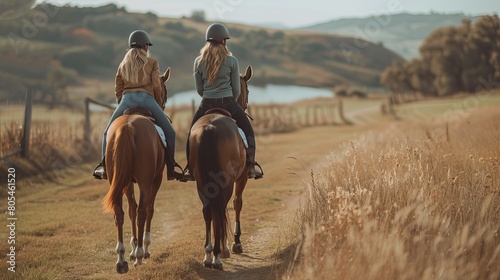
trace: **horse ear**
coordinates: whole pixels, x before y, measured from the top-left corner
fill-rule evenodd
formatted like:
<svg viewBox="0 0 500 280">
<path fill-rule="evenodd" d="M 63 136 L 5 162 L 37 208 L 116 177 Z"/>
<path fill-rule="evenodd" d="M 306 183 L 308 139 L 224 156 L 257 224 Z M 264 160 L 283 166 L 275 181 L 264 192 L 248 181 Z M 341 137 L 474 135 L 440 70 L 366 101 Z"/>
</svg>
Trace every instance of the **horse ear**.
<svg viewBox="0 0 500 280">
<path fill-rule="evenodd" d="M 253 71 L 251 66 L 249 65 L 246 69 L 245 76 L 244 74 L 243 78 L 245 81 L 249 81 L 251 78 L 253 74 Z"/>
<path fill-rule="evenodd" d="M 162 76 L 162 78 L 163 82 L 169 81 L 168 80 L 170 76 L 170 73 L 171 69 L 169 66 Z"/>
</svg>

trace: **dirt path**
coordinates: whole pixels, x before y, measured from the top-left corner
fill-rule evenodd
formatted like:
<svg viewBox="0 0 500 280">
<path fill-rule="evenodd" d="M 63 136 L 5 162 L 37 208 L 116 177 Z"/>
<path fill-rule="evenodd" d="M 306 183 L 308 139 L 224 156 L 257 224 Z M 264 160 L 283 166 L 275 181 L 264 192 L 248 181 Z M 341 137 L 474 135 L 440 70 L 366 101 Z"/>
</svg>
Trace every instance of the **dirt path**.
<svg viewBox="0 0 500 280">
<path fill-rule="evenodd" d="M 151 257 L 143 266 L 136 268 L 130 263 L 130 272 L 125 275 L 118 275 L 115 271 L 116 252 L 115 229 L 113 215 L 103 213 L 100 204 L 109 186 L 107 182 L 90 179 L 91 165 L 72 169 L 63 174 L 62 181 L 40 183 L 36 180 L 21 188 L 16 192 L 20 225 L 16 232 L 19 243 L 17 258 L 19 269 L 16 275 L 7 275 L 12 279 L 19 277 L 26 279 L 273 279 L 277 277 L 273 268 L 276 263 L 274 255 L 287 243 L 288 226 L 294 219 L 300 196 L 310 178 L 311 169 L 318 170 L 332 150 L 367 129 L 361 125 L 349 126 L 327 126 L 307 128 L 291 133 L 259 136 L 257 160 L 264 166 L 265 179 L 249 181 L 243 196 L 243 208 L 241 218 L 243 253 L 224 260 L 224 272 L 206 269 L 202 265 L 204 237 L 204 223 L 201 211 L 201 206 L 194 182 L 186 183 L 164 181 L 156 199 L 152 233 Z M 124 227 L 126 254 L 130 254 L 130 221 L 126 218 Z M 229 210 L 230 220 L 234 222 L 234 213 L 231 200 Z M 6 256 L 1 259 L 0 269 L 6 271 Z"/>
<path fill-rule="evenodd" d="M 195 248 L 195 260 L 197 276 L 193 278 L 208 279 L 272 279 L 276 277 L 273 267 L 276 263 L 274 256 L 284 243 L 289 230 L 288 225 L 295 217 L 295 212 L 300 195 L 309 179 L 311 169 L 319 169 L 329 153 L 341 143 L 352 137 L 364 129 L 358 126 L 344 127 L 325 126 L 304 129 L 293 133 L 272 135 L 259 138 L 258 142 L 259 148 L 258 160 L 264 165 L 266 175 L 264 179 L 257 181 L 253 180 L 249 182 L 243 196 L 244 204 L 242 212 L 242 241 L 245 253 L 238 255 L 233 254 L 230 259 L 224 260 L 224 273 L 208 270 L 201 267 L 201 261 L 203 257 L 204 227 L 201 212 L 201 203 L 196 196 L 194 183 L 174 183 L 159 195 L 157 206 L 160 210 L 162 217 L 155 216 L 156 221 L 169 221 L 159 225 L 162 231 L 171 233 L 167 235 L 159 233 L 156 235 L 170 236 L 167 241 L 176 242 L 182 240 L 187 241 L 182 237 L 183 233 L 190 232 L 197 236 L 196 241 L 190 240 L 190 245 Z M 160 201 L 173 199 L 176 197 L 189 198 L 184 206 L 179 205 L 163 210 L 164 204 Z M 230 201 L 229 218 L 234 221 L 234 212 Z M 179 247 L 178 249 L 187 251 L 186 247 Z M 181 252 L 177 251 L 169 254 L 174 255 Z"/>
</svg>

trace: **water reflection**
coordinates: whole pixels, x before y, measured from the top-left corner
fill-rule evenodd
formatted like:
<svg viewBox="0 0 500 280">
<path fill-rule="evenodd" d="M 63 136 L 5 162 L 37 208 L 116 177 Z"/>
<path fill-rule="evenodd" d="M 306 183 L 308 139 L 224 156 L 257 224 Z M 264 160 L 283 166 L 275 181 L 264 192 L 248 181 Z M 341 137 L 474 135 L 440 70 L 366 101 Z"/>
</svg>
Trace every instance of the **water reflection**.
<svg viewBox="0 0 500 280">
<path fill-rule="evenodd" d="M 331 89 L 326 89 L 283 85 L 268 85 L 264 87 L 249 86 L 249 104 L 278 103 L 292 103 L 301 100 L 322 97 L 332 97 L 333 93 Z M 196 90 L 177 93 L 173 96 L 168 98 L 167 106 L 178 105 L 188 105 L 194 100 L 197 105 L 201 99 Z"/>
</svg>

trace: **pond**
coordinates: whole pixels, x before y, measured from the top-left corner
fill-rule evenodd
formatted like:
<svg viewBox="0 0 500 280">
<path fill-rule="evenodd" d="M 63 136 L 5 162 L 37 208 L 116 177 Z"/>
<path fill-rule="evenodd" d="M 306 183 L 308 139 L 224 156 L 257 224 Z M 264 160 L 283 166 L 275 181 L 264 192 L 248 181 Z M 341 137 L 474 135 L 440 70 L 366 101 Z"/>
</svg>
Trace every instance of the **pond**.
<svg viewBox="0 0 500 280">
<path fill-rule="evenodd" d="M 333 97 L 333 93 L 331 89 L 314 88 L 289 85 L 268 85 L 264 87 L 258 87 L 249 85 L 249 103 L 252 104 L 281 103 L 291 103 L 302 100 L 323 97 Z M 193 99 L 197 105 L 201 99 L 201 98 L 195 90 L 176 93 L 174 96 L 168 98 L 167 106 L 180 105 L 190 105 Z"/>
</svg>

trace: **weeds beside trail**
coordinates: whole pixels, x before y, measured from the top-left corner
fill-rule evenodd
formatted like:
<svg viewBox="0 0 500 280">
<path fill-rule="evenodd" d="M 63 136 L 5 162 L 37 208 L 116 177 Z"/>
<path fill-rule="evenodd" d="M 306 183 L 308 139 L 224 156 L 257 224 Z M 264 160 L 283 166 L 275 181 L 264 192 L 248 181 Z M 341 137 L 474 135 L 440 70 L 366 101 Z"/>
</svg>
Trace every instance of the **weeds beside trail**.
<svg viewBox="0 0 500 280">
<path fill-rule="evenodd" d="M 346 145 L 343 150 L 331 154 L 322 174 L 312 176 L 312 183 L 308 185 L 306 205 L 298 212 L 301 222 L 296 230 L 301 235 L 295 256 L 291 261 L 285 277 L 291 279 L 500 279 L 500 157 L 500 110 L 496 107 L 473 112 L 468 119 L 452 123 L 401 124 L 392 126 L 384 132 L 364 136 Z"/>
</svg>

